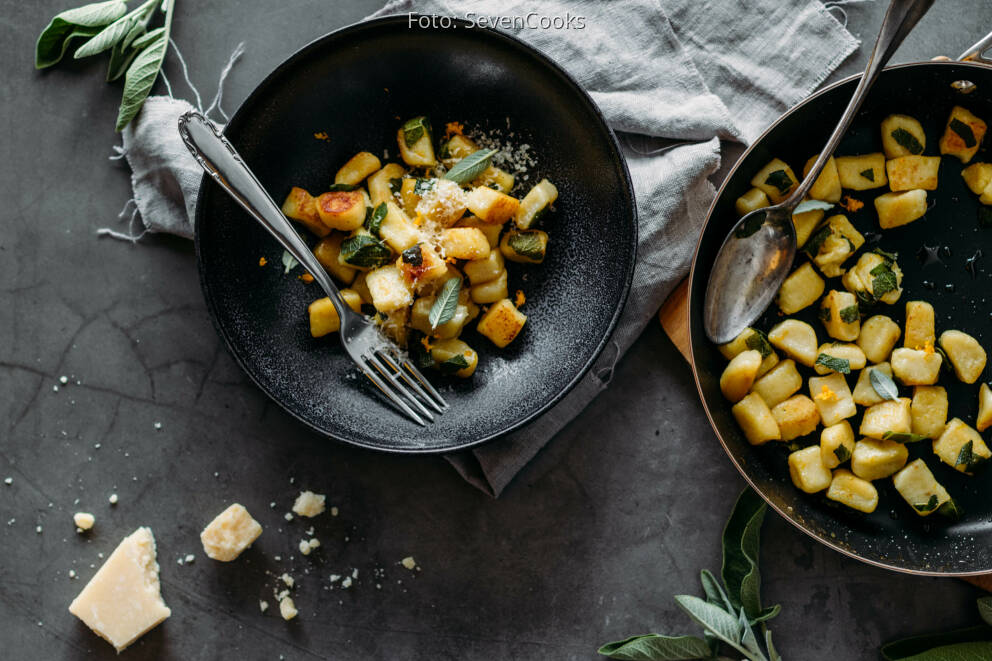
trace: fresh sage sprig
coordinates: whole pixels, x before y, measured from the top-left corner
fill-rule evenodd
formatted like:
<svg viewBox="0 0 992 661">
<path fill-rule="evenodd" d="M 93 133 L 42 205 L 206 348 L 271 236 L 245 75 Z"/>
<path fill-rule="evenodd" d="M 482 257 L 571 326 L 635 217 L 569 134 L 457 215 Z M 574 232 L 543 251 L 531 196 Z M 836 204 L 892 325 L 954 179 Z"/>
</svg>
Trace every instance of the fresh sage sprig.
<svg viewBox="0 0 992 661">
<path fill-rule="evenodd" d="M 437 296 L 429 312 L 428 319 L 431 326 L 432 330 L 449 321 L 453 318 L 457 308 L 461 282 L 460 278 L 450 278 L 445 282 Z"/>
<path fill-rule="evenodd" d="M 722 584 L 706 569 L 700 573 L 705 599 L 690 595 L 675 595 L 676 602 L 704 631 L 703 637 L 686 635 L 674 636 L 651 634 L 636 636 L 601 646 L 599 653 L 610 658 L 643 661 L 674 661 L 700 659 L 727 659 L 720 654 L 729 648 L 749 661 L 782 661 L 772 642 L 771 632 L 765 624 L 781 611 L 778 605 L 767 608 L 761 607 L 759 562 L 760 531 L 767 506 L 753 490 L 747 489 L 740 495 L 723 534 L 723 553 Z"/>
<path fill-rule="evenodd" d="M 79 44 L 74 53 L 74 59 L 80 59 L 111 51 L 106 78 L 108 82 L 116 80 L 123 75 L 125 79 L 121 103 L 115 129 L 120 132 L 137 114 L 157 80 L 169 43 L 175 0 L 147 0 L 129 13 L 126 0 L 109 0 L 90 4 L 62 12 L 54 17 L 39 36 L 36 45 L 35 66 L 39 69 L 50 67 L 60 62 L 66 53 L 75 43 Z M 149 27 L 158 9 L 164 14 L 164 25 L 149 31 Z"/>
</svg>

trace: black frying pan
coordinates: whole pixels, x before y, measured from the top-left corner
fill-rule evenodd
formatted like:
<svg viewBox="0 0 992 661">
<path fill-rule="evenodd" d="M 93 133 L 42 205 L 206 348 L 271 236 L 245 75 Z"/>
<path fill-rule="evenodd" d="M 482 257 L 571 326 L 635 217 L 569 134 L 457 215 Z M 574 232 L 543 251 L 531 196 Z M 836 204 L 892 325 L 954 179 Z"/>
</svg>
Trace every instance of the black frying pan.
<svg viewBox="0 0 992 661">
<path fill-rule="evenodd" d="M 314 339 L 309 334 L 306 306 L 324 293 L 291 275 L 282 276 L 279 244 L 205 176 L 196 212 L 196 248 L 202 286 L 212 319 L 235 359 L 257 385 L 283 408 L 323 435 L 362 446 L 399 452 L 443 452 L 478 444 L 520 427 L 551 407 L 583 376 L 607 342 L 627 297 L 636 253 L 636 215 L 630 178 L 614 137 L 591 99 L 560 67 L 518 40 L 494 30 L 470 29 L 463 20 L 448 28 L 412 28 L 406 15 L 362 23 L 322 37 L 290 57 L 255 89 L 226 126 L 225 134 L 278 203 L 294 184 L 318 193 L 327 189 L 338 167 L 360 150 L 397 152 L 396 131 L 401 119 L 428 114 L 441 132 L 445 122 L 458 121 L 472 127 L 513 131 L 513 144 L 529 144 L 536 163 L 524 188 L 547 176 L 560 190 L 555 209 L 543 222 L 552 239 L 546 261 L 537 267 L 509 266 L 509 291 L 524 290 L 528 320 L 523 333 L 504 351 L 472 331 L 462 336 L 479 354 L 479 368 L 469 381 L 429 373 L 452 408 L 423 429 L 388 407 L 345 355 L 336 336 Z M 263 269 L 257 264 L 264 255 L 270 264 Z M 330 140 L 314 138 L 325 131 Z"/>
<path fill-rule="evenodd" d="M 964 509 L 964 517 L 955 524 L 913 514 L 887 479 L 874 482 L 879 491 L 879 508 L 868 516 L 828 501 L 822 494 L 806 495 L 792 485 L 786 463 L 788 451 L 781 442 L 753 448 L 742 435 L 719 388 L 719 377 L 727 362 L 703 333 L 702 312 L 706 281 L 715 256 L 725 236 L 736 221 L 735 199 L 750 188 L 752 175 L 773 157 L 781 157 L 800 173 L 806 160 L 823 146 L 853 92 L 857 76 L 824 89 L 789 111 L 749 148 L 730 173 L 712 205 L 693 262 L 689 292 L 689 325 L 693 367 L 699 392 L 712 425 L 726 451 L 746 479 L 775 509 L 798 527 L 833 548 L 874 565 L 921 574 L 959 575 L 992 572 L 992 472 L 968 478 L 935 459 L 927 442 L 910 444 L 910 460 L 921 456 Z M 955 327 L 973 335 L 992 351 L 992 228 L 980 229 L 977 222 L 978 200 L 959 176 L 964 166 L 955 158 L 944 157 L 941 164 L 939 189 L 929 194 L 932 206 L 925 217 L 905 227 L 885 231 L 875 245 L 898 255 L 905 274 L 903 296 L 895 306 L 880 305 L 878 312 L 889 315 L 902 326 L 905 301 L 920 298 L 934 303 L 938 332 Z M 927 134 L 926 155 L 934 155 L 951 107 L 959 103 L 992 123 L 992 67 L 973 63 L 929 62 L 891 67 L 883 71 L 836 154 L 857 154 L 881 151 L 879 122 L 890 113 L 904 113 L 919 118 Z M 950 415 L 974 422 L 977 406 L 977 388 L 944 378 L 950 401 Z M 862 233 L 879 232 L 872 199 L 889 188 L 852 193 L 866 205 L 856 213 L 843 212 Z M 942 247 L 941 263 L 925 265 L 916 255 L 924 245 Z M 812 305 L 797 316 L 816 327 L 819 341 L 827 337 Z M 774 304 L 756 326 L 766 331 L 779 320 Z M 972 80 L 978 88 L 965 96 L 951 85 L 958 80 Z M 992 160 L 989 137 L 972 162 Z M 985 254 L 974 262 L 974 276 L 966 268 L 966 261 L 980 249 Z M 797 441 L 806 445 L 819 441 L 819 431 Z M 841 288 L 839 281 L 829 280 L 827 287 Z M 850 421 L 856 430 L 859 417 Z"/>
</svg>

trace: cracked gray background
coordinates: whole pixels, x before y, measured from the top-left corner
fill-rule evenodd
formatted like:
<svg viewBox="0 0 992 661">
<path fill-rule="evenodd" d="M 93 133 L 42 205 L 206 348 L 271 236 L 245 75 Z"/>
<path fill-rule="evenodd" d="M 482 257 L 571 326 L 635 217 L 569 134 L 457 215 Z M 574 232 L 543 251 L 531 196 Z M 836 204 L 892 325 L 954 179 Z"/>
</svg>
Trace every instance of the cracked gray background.
<svg viewBox="0 0 992 661">
<path fill-rule="evenodd" d="M 109 160 L 120 87 L 102 84 L 104 62 L 73 64 L 40 75 L 31 68 L 36 33 L 67 0 L 0 1 L 3 141 L 0 255 L 0 476 L 14 479 L 0 490 L 0 639 L 5 659 L 115 658 L 115 653 L 65 610 L 100 559 L 138 525 L 152 526 L 158 542 L 164 596 L 174 615 L 125 654 L 131 658 L 444 659 L 594 659 L 598 644 L 640 632 L 692 632 L 670 595 L 697 591 L 700 568 L 718 569 L 720 529 L 743 482 L 720 450 L 698 403 L 689 370 L 670 342 L 653 324 L 618 367 L 611 388 L 553 442 L 496 502 L 465 484 L 442 459 L 389 456 L 346 448 L 316 437 L 272 404 L 246 380 L 223 349 L 204 309 L 190 243 L 172 238 L 148 237 L 138 247 L 95 237 L 95 228 L 111 224 L 129 196 L 127 169 Z M 976 623 L 975 589 L 957 580 L 902 577 L 828 552 L 772 514 L 765 527 L 764 568 L 766 601 L 784 606 L 771 628 L 786 659 L 872 659 L 880 642 L 916 632 Z M 230 110 L 279 62 L 307 41 L 374 11 L 377 1 L 180 2 L 173 33 L 204 96 L 211 97 L 220 68 L 238 41 L 246 40 L 247 54 L 233 72 L 226 96 Z M 992 7 L 984 0 L 942 0 L 894 58 L 902 62 L 962 49 L 992 27 Z M 236 563 L 218 564 L 204 558 L 197 534 L 206 522 L 233 500 L 245 504 L 267 530 Z M 282 518 L 301 486 L 326 494 L 341 516 L 286 523 Z M 285 570 L 297 577 L 298 619 L 289 623 L 259 609 Z M 853 32 L 872 41 L 886 3 L 877 1 L 848 7 Z M 326 590 L 328 574 L 359 569 L 359 579 L 349 591 Z M 307 559 L 294 548 L 311 522 L 324 545 Z M 70 517 L 77 510 L 93 511 L 98 522 L 90 535 L 76 536 Z M 186 94 L 174 58 L 166 66 L 177 93 Z M 864 50 L 845 63 L 841 73 L 852 73 L 867 59 Z M 409 554 L 423 569 L 412 574 L 396 563 Z M 196 553 L 194 564 L 181 566 L 175 560 Z"/>
</svg>

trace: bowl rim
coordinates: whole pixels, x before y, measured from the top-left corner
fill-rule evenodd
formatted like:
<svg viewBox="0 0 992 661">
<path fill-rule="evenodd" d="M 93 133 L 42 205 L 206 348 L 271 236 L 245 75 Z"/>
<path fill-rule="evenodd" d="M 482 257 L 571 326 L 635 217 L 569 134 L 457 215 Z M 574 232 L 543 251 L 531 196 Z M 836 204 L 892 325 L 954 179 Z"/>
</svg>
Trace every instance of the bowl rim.
<svg viewBox="0 0 992 661">
<path fill-rule="evenodd" d="M 290 407 L 260 380 L 219 321 L 218 304 L 211 293 L 204 265 L 201 237 L 205 207 L 203 191 L 211 178 L 206 172 L 201 177 L 194 217 L 194 249 L 201 288 L 212 324 L 224 343 L 230 355 L 255 386 L 283 410 L 312 430 L 325 437 L 353 446 L 393 454 L 444 454 L 472 448 L 503 437 L 528 425 L 557 405 L 587 374 L 611 339 L 627 302 L 636 265 L 639 230 L 637 205 L 629 169 L 618 139 L 598 106 L 585 89 L 563 68 L 539 50 L 515 36 L 496 28 L 475 26 L 465 19 L 452 17 L 452 23 L 481 32 L 525 53 L 563 81 L 586 104 L 607 139 L 622 180 L 619 195 L 629 201 L 632 230 L 630 245 L 626 247 L 633 256 L 623 276 L 623 285 L 605 332 L 587 360 L 566 385 L 542 405 L 495 432 L 443 447 L 411 448 L 386 447 L 355 439 L 318 425 Z M 241 103 L 224 126 L 224 132 L 233 125 L 237 128 L 245 108 L 257 103 L 269 87 L 300 60 L 321 49 L 331 47 L 337 42 L 363 31 L 391 27 L 421 15 L 414 12 L 393 14 L 352 23 L 318 37 L 291 54 L 261 80 Z M 406 28 L 439 32 L 452 29 L 432 26 L 427 28 L 411 27 Z"/>
<path fill-rule="evenodd" d="M 709 207 L 694 250 L 688 281 L 687 325 L 689 337 L 690 364 L 699 399 L 711 428 L 726 455 L 748 485 L 775 511 L 784 519 L 811 538 L 831 549 L 868 565 L 904 574 L 933 577 L 968 577 L 988 574 L 991 568 L 943 571 L 912 568 L 864 556 L 808 528 L 767 495 L 750 475 L 748 470 L 729 447 L 714 417 L 704 393 L 692 340 L 694 333 L 701 332 L 693 325 L 693 286 L 696 278 L 705 279 L 710 274 L 697 271 L 704 235 L 714 218 L 716 208 L 731 180 L 735 178 L 745 159 L 787 119 L 836 89 L 853 83 L 862 77 L 860 72 L 845 77 L 825 86 L 806 97 L 781 114 L 742 152 L 725 177 Z M 889 71 L 912 68 L 956 66 L 988 71 L 990 66 L 981 63 L 953 60 L 910 62 L 883 67 L 882 75 Z"/>
</svg>

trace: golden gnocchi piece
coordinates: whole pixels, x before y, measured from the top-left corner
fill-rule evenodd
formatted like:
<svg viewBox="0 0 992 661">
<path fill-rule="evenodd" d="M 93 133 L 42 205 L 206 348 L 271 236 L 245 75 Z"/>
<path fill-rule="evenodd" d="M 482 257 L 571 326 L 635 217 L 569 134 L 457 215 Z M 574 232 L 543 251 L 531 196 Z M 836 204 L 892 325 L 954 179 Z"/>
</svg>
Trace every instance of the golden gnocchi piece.
<svg viewBox="0 0 992 661">
<path fill-rule="evenodd" d="M 970 475 L 978 468 L 987 461 L 992 454 L 979 432 L 968 425 L 958 418 L 954 418 L 947 423 L 943 432 L 933 445 L 933 451 L 944 463 L 959 471 Z"/>
<path fill-rule="evenodd" d="M 930 303 L 923 301 L 907 301 L 906 306 L 906 316 L 904 346 L 911 349 L 924 349 L 928 346 L 932 349 L 936 341 L 935 328 L 935 312 L 933 307 Z"/>
<path fill-rule="evenodd" d="M 744 434 L 749 443 L 753 445 L 760 445 L 773 440 L 781 440 L 781 433 L 778 425 L 768 406 L 758 393 L 752 392 L 746 396 L 732 407 L 731 412 Z"/>
<path fill-rule="evenodd" d="M 763 191 L 773 203 L 778 203 L 784 200 L 794 189 L 798 185 L 798 181 L 790 166 L 780 159 L 775 158 L 759 171 L 751 180 L 751 185 Z"/>
<path fill-rule="evenodd" d="M 981 144 L 987 129 L 986 123 L 981 119 L 968 110 L 960 106 L 954 106 L 951 110 L 945 130 L 940 140 L 939 146 L 941 154 L 955 156 L 963 163 L 969 163 Z"/>
<path fill-rule="evenodd" d="M 893 304 L 898 301 L 903 291 L 902 287 L 903 273 L 897 262 L 890 255 L 872 252 L 862 254 L 854 266 L 843 275 L 842 282 L 845 288 L 867 303 L 872 304 L 879 301 L 888 304 Z"/>
<path fill-rule="evenodd" d="M 973 193 L 977 195 L 982 195 L 989 187 L 992 182 L 992 163 L 974 163 L 963 169 L 961 174 L 966 184 Z"/>
<path fill-rule="evenodd" d="M 845 270 L 842 264 L 863 245 L 865 241 L 864 237 L 850 222 L 843 214 L 836 214 L 826 220 L 824 226 L 816 230 L 807 242 L 803 249 L 812 257 L 814 263 L 826 277 L 837 277 L 843 274 Z"/>
<path fill-rule="evenodd" d="M 837 469 L 833 474 L 831 483 L 825 495 L 828 499 L 842 504 L 852 509 L 865 513 L 873 513 L 878 506 L 878 492 L 871 482 L 860 478 L 847 469 Z"/>
<path fill-rule="evenodd" d="M 890 229 L 908 224 L 924 216 L 927 210 L 927 195 L 925 190 L 918 189 L 899 192 L 892 192 L 883 194 L 875 198 L 874 202 L 879 220 L 879 224 L 882 229 Z"/>
<path fill-rule="evenodd" d="M 734 357 L 724 370 L 720 378 L 720 388 L 725 398 L 732 402 L 738 402 L 749 392 L 753 384 L 762 360 L 761 352 L 755 350 L 747 350 Z"/>
<path fill-rule="evenodd" d="M 937 439 L 942 434 L 946 424 L 949 406 L 946 390 L 940 386 L 915 386 L 911 405 L 912 425 L 912 433 L 926 438 Z"/>
<path fill-rule="evenodd" d="M 517 309 L 513 302 L 505 298 L 488 307 L 487 311 L 483 313 L 477 325 L 478 332 L 488 338 L 498 347 L 504 348 L 516 338 L 524 327 L 527 317 Z"/>
<path fill-rule="evenodd" d="M 774 326 L 768 334 L 768 341 L 775 347 L 797 362 L 808 367 L 812 367 L 816 361 L 818 354 L 816 333 L 812 326 L 799 320 L 793 319 L 788 319 Z"/>
<path fill-rule="evenodd" d="M 936 156 L 907 155 L 886 161 L 886 169 L 890 190 L 895 191 L 905 191 L 917 189 L 930 190 L 936 190 L 941 159 Z"/>
<path fill-rule="evenodd" d="M 911 405 L 911 400 L 905 397 L 901 397 L 896 400 L 887 400 L 868 408 L 864 413 L 859 431 L 861 435 L 872 439 L 883 440 L 887 434 L 906 434 L 911 433 L 912 426 Z"/>
<path fill-rule="evenodd" d="M 794 361 L 789 358 L 778 363 L 765 374 L 756 380 L 751 390 L 760 395 L 767 405 L 774 406 L 787 399 L 801 389 L 803 380 L 797 369 Z"/>
<path fill-rule="evenodd" d="M 863 322 L 861 326 L 861 332 L 857 340 L 857 344 L 865 354 L 869 362 L 876 363 L 886 362 L 901 335 L 901 328 L 892 319 L 884 315 L 874 315 Z"/>
<path fill-rule="evenodd" d="M 824 209 L 811 209 L 811 210 L 793 214 L 792 218 L 797 238 L 797 249 L 803 248 L 817 227 L 819 227 L 825 214 Z"/>
<path fill-rule="evenodd" d="M 340 327 L 340 318 L 329 297 L 324 297 L 311 303 L 308 308 L 310 330 L 312 337 L 317 338 L 338 331 Z M 362 300 L 358 293 L 350 289 L 343 289 L 339 291 L 348 306 L 357 313 L 361 311 Z"/>
<path fill-rule="evenodd" d="M 820 443 L 821 461 L 826 468 L 832 469 L 849 460 L 853 453 L 855 442 L 854 432 L 847 420 L 842 420 L 837 423 L 826 427 L 821 431 Z"/>
<path fill-rule="evenodd" d="M 936 383 L 939 377 L 942 361 L 941 355 L 929 347 L 929 351 L 925 349 L 917 350 L 902 347 L 894 350 L 891 355 L 890 360 L 894 374 L 901 383 L 912 386 L 921 385 L 931 385 Z"/>
<path fill-rule="evenodd" d="M 942 333 L 939 339 L 939 344 L 944 351 L 954 369 L 957 378 L 965 383 L 971 384 L 977 381 L 984 370 L 987 358 L 985 350 L 975 338 L 963 332 L 956 330 L 949 330 Z"/>
<path fill-rule="evenodd" d="M 817 357 L 814 368 L 817 373 L 823 375 L 839 371 L 845 373 L 861 369 L 866 365 L 866 358 L 862 350 L 856 344 L 834 343 L 828 343 L 820 346 L 817 351 Z"/>
<path fill-rule="evenodd" d="M 468 378 L 475 372 L 478 362 L 478 354 L 462 340 L 453 338 L 437 340 L 431 344 L 430 354 L 439 370 L 443 373 L 450 373 L 461 378 Z"/>
<path fill-rule="evenodd" d="M 976 426 L 979 432 L 984 431 L 992 425 L 992 390 L 987 383 L 982 383 L 979 390 L 979 400 Z"/>
<path fill-rule="evenodd" d="M 840 202 L 842 189 L 835 158 L 831 156 L 810 190 L 809 196 L 814 199 L 834 203 Z M 804 177 L 808 174 L 819 155 L 817 154 L 808 159 L 803 170 Z"/>
<path fill-rule="evenodd" d="M 395 265 L 391 264 L 371 271 L 366 275 L 366 283 L 369 290 L 373 305 L 378 312 L 388 313 L 410 306 L 413 302 L 413 296 L 411 288 L 402 272 Z"/>
<path fill-rule="evenodd" d="M 330 233 L 330 229 L 321 222 L 316 206 L 316 199 L 305 190 L 298 187 L 292 187 L 282 206 L 282 211 L 284 215 L 303 224 L 309 230 L 319 237 L 323 237 Z"/>
<path fill-rule="evenodd" d="M 812 433 L 819 425 L 820 417 L 817 407 L 812 400 L 804 395 L 795 395 L 771 408 L 771 413 L 780 430 L 781 440 L 788 441 Z"/>
<path fill-rule="evenodd" d="M 809 262 L 805 262 L 785 279 L 778 292 L 777 303 L 783 314 L 793 314 L 813 304 L 823 293 L 825 286 L 825 282 L 816 272 Z"/>
<path fill-rule="evenodd" d="M 903 498 L 919 516 L 927 516 L 938 510 L 945 503 L 951 499 L 950 495 L 942 485 L 938 483 L 932 472 L 922 459 L 916 459 L 897 472 L 893 477 L 893 483 L 896 489 Z"/>
<path fill-rule="evenodd" d="M 340 185 L 358 185 L 369 176 L 381 168 L 381 164 L 379 158 L 367 151 L 363 151 L 358 153 L 346 162 L 337 172 L 334 179 L 334 183 Z"/>
<path fill-rule="evenodd" d="M 371 203 L 374 207 L 388 201 L 395 201 L 393 191 L 391 187 L 394 181 L 398 180 L 407 181 L 403 178 L 407 170 L 400 165 L 395 163 L 388 163 L 368 178 L 368 186 Z M 410 180 L 415 183 L 415 180 Z"/>
<path fill-rule="evenodd" d="M 780 362 L 778 356 L 774 351 L 766 336 L 752 328 L 747 328 L 739 334 L 737 338 L 728 343 L 718 346 L 718 349 L 726 359 L 730 360 L 739 353 L 745 350 L 754 349 L 760 350 L 764 358 L 758 373 L 758 379 Z"/>
<path fill-rule="evenodd" d="M 919 121 L 908 115 L 894 114 L 886 117 L 881 123 L 881 135 L 883 148 L 886 158 L 892 159 L 910 155 L 922 154 L 926 146 L 926 135 Z"/>
<path fill-rule="evenodd" d="M 810 377 L 809 382 L 809 391 L 819 414 L 819 418 L 825 426 L 832 426 L 848 418 L 855 416 L 858 411 L 845 378 L 842 374 L 835 373 L 828 376 L 820 377 Z"/>
<path fill-rule="evenodd" d="M 767 195 L 762 189 L 755 187 L 750 189 L 735 200 L 735 210 L 741 217 L 753 211 L 770 206 L 771 204 Z"/>
<path fill-rule="evenodd" d="M 423 116 L 409 119 L 397 132 L 397 141 L 402 160 L 408 165 L 414 167 L 433 167 L 436 163 L 432 139 L 432 130 L 429 120 Z"/>
<path fill-rule="evenodd" d="M 361 190 L 353 191 L 333 191 L 324 193 L 316 198 L 316 207 L 321 222 L 330 229 L 349 231 L 360 228 L 365 220 L 366 208 L 370 205 L 365 192 Z"/>
<path fill-rule="evenodd" d="M 830 486 L 832 478 L 830 470 L 823 464 L 819 446 L 814 445 L 792 452 L 787 459 L 791 478 L 795 486 L 806 493 L 814 493 L 825 490 Z"/>
<path fill-rule="evenodd" d="M 856 443 L 851 460 L 851 470 L 857 476 L 868 481 L 878 480 L 892 475 L 902 468 L 906 463 L 908 458 L 908 449 L 902 444 L 894 441 L 865 438 Z"/>
<path fill-rule="evenodd" d="M 856 405 L 868 407 L 881 403 L 887 400 L 879 394 L 872 383 L 871 376 L 871 372 L 876 370 L 891 378 L 892 374 L 891 365 L 887 362 L 883 362 L 878 364 L 864 367 L 860 373 L 853 392 L 853 399 Z"/>
<path fill-rule="evenodd" d="M 820 317 L 829 336 L 835 339 L 849 342 L 855 340 L 859 337 L 861 328 L 859 306 L 855 295 L 847 291 L 832 290 L 824 297 L 820 307 Z"/>
<path fill-rule="evenodd" d="M 488 187 L 483 186 L 474 189 L 467 195 L 466 202 L 468 210 L 485 222 L 492 224 L 502 224 L 511 218 L 518 210 L 520 202 L 514 198 L 506 194 Z"/>
<path fill-rule="evenodd" d="M 345 263 L 340 259 L 341 245 L 346 235 L 336 232 L 324 237 L 318 242 L 312 251 L 320 263 L 330 274 L 341 282 L 347 285 L 352 283 L 358 271 Z"/>
<path fill-rule="evenodd" d="M 885 168 L 885 155 L 881 152 L 868 154 L 851 156 L 836 156 L 835 160 L 839 178 L 842 188 L 859 191 L 877 188 L 884 186 L 888 183 Z"/>
</svg>

